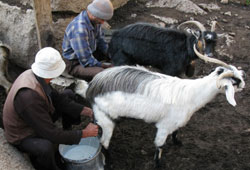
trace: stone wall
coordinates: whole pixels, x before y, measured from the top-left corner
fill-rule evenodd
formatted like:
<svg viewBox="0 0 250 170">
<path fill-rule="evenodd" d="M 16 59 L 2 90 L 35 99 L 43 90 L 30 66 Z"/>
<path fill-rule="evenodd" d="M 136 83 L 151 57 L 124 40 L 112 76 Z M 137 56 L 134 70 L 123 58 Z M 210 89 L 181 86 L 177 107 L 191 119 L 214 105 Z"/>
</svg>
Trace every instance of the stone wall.
<svg viewBox="0 0 250 170">
<path fill-rule="evenodd" d="M 15 6 L 11 6 L 7 4 L 0 1 L 0 39 L 4 44 L 8 44 L 12 49 L 12 54 L 10 60 L 15 63 L 21 67 L 27 68 L 31 63 L 33 61 L 33 57 L 35 53 L 38 49 L 37 45 L 38 43 L 36 34 L 35 21 L 34 14 L 32 9 L 23 10 L 19 7 Z"/>
</svg>

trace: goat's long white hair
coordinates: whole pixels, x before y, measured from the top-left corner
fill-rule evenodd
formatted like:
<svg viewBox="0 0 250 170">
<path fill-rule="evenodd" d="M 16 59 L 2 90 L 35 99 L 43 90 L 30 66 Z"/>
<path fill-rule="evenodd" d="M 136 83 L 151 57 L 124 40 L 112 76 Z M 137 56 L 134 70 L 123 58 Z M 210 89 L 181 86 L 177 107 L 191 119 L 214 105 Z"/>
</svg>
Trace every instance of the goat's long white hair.
<svg viewBox="0 0 250 170">
<path fill-rule="evenodd" d="M 158 73 L 149 71 L 143 67 L 123 66 L 105 70 L 94 77 L 93 81 L 90 82 L 88 90 L 86 96 L 92 103 L 95 97 L 104 95 L 104 94 L 116 92 L 120 91 L 121 92 L 135 95 L 139 95 L 156 99 L 167 104 L 175 104 L 176 99 L 179 103 L 180 100 L 186 101 L 189 100 L 188 97 L 186 99 L 185 96 L 189 96 L 190 88 L 190 83 L 191 85 L 193 80 L 188 79 L 188 80 L 179 81 L 180 79 L 176 77 L 173 77 Z M 183 95 L 184 92 L 187 95 Z M 165 96 L 166 93 L 169 96 Z"/>
</svg>

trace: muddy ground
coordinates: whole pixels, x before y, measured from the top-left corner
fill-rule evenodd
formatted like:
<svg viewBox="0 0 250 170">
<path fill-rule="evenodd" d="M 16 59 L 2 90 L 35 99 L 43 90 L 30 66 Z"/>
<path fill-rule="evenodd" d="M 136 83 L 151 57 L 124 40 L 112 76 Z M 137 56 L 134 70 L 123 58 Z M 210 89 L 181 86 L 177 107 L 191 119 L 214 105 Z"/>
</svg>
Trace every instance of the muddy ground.
<svg viewBox="0 0 250 170">
<path fill-rule="evenodd" d="M 187 125 L 179 130 L 179 139 L 182 140 L 183 146 L 174 146 L 170 136 L 167 140 L 162 152 L 162 169 L 175 170 L 250 170 L 250 116 L 249 112 L 250 108 L 250 84 L 248 75 L 246 82 L 246 87 L 241 93 L 237 93 L 235 97 L 238 106 L 233 107 L 227 103 L 224 95 L 219 95 L 210 103 L 196 113 L 193 116 Z M 243 5 L 238 3 L 221 4 L 217 1 L 193 0 L 193 2 L 200 3 L 207 3 L 211 2 L 216 3 L 221 7 L 221 11 L 214 11 L 210 12 L 206 15 L 185 14 L 174 9 L 164 8 L 145 8 L 146 0 L 131 0 L 123 7 L 115 11 L 113 19 L 109 22 L 113 28 L 117 29 L 129 24 L 139 21 L 152 22 L 159 22 L 158 20 L 150 16 L 150 14 L 175 18 L 180 22 L 188 20 L 192 17 L 206 25 L 208 20 L 215 18 L 219 22 L 223 29 L 218 29 L 217 33 L 229 32 L 233 33 L 235 42 L 229 47 L 224 47 L 226 55 L 217 55 L 216 57 L 235 66 L 240 67 L 249 75 L 250 53 L 250 6 Z M 110 146 L 112 166 L 114 170 L 150 170 L 154 169 L 154 163 L 153 159 L 155 149 L 153 141 L 155 136 L 156 130 L 153 124 L 147 124 L 139 120 L 125 119 L 117 124 L 111 142 Z M 201 61 L 197 61 L 195 75 L 194 77 L 199 77 L 208 74 L 217 65 L 207 64 Z M 0 88 L 0 102 L 1 108 L 6 96 L 3 92 L 3 88 Z M 218 48 L 225 44 L 224 40 L 219 40 Z M 225 15 L 223 14 L 231 10 L 232 16 Z M 132 14 L 137 14 L 136 18 L 131 17 Z"/>
</svg>

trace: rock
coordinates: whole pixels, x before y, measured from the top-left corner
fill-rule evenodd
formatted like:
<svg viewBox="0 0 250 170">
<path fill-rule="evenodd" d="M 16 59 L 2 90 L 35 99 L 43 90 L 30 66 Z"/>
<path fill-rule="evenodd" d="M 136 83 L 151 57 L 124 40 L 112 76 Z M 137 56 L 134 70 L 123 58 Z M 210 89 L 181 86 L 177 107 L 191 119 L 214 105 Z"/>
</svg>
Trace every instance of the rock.
<svg viewBox="0 0 250 170">
<path fill-rule="evenodd" d="M 26 154 L 22 153 L 19 151 L 13 146 L 8 143 L 5 138 L 3 133 L 4 133 L 3 129 L 0 128 L 0 169 L 3 170 L 34 170 L 30 161 Z"/>
<path fill-rule="evenodd" d="M 228 47 L 232 46 L 230 45 L 234 43 L 235 43 L 234 37 L 235 35 L 235 33 L 221 33 L 223 34 L 218 34 L 218 37 L 221 38 L 225 38 L 225 43 L 227 46 Z"/>
<path fill-rule="evenodd" d="M 156 24 L 161 27 L 166 27 L 166 24 L 164 22 L 160 22 Z"/>
<path fill-rule="evenodd" d="M 137 16 L 137 14 L 133 13 L 135 14 L 131 14 L 132 19 L 133 18 L 136 18 Z"/>
<path fill-rule="evenodd" d="M 55 48 L 61 52 L 62 52 L 62 44 L 64 33 L 65 30 L 70 21 L 74 18 L 72 17 L 67 18 L 63 19 L 64 18 L 59 19 L 55 22 L 53 22 L 53 26 L 54 30 L 57 30 L 55 31 L 54 32 L 54 38 L 57 43 L 55 44 Z"/>
<path fill-rule="evenodd" d="M 71 1 L 67 0 L 53 0 L 51 4 L 51 7 L 53 11 L 71 11 L 76 13 L 80 13 L 83 9 L 86 9 L 87 5 L 93 0 L 69 0 Z"/>
<path fill-rule="evenodd" d="M 231 11 L 227 11 L 229 12 L 225 12 L 224 15 L 232 16 L 232 15 Z"/>
<path fill-rule="evenodd" d="M 80 13 L 83 9 L 86 9 L 87 5 L 91 2 L 93 1 L 91 0 L 59 0 L 52 0 L 51 2 L 52 11 L 56 12 L 57 11 L 71 11 L 76 13 Z M 111 0 L 112 3 L 115 9 L 120 7 L 124 5 L 129 1 L 127 0 Z"/>
<path fill-rule="evenodd" d="M 207 13 L 194 3 L 192 1 L 188 0 L 162 0 L 154 1 L 156 0 L 151 0 L 145 5 L 148 7 L 153 7 L 172 8 L 176 8 L 176 10 L 187 13 L 200 14 L 202 15 L 207 14 Z"/>
<path fill-rule="evenodd" d="M 87 6 L 92 0 L 57 0 L 51 0 L 51 7 L 53 12 L 64 11 L 70 11 L 76 13 L 80 13 L 84 8 L 85 10 Z M 112 3 L 115 9 L 120 7 L 126 4 L 129 0 L 111 0 Z M 25 5 L 29 5 L 33 6 L 33 0 L 20 0 L 20 3 L 25 6 Z"/>
<path fill-rule="evenodd" d="M 220 2 L 224 4 L 228 4 L 228 0 L 221 0 Z"/>
<path fill-rule="evenodd" d="M 232 32 L 227 33 L 231 36 L 235 37 L 236 33 Z"/>
<path fill-rule="evenodd" d="M 11 48 L 7 46 L 0 41 L 0 86 L 3 86 L 5 89 L 6 94 L 7 94 L 11 86 L 11 82 L 6 78 L 7 63 L 6 57 L 10 55 L 11 51 Z"/>
<path fill-rule="evenodd" d="M 13 6 L 3 3 L 0 0 L 0 29 L 1 27 L 0 34 L 0 40 L 4 43 L 8 45 L 12 48 L 12 55 L 9 56 L 8 60 L 23 68 L 30 68 L 30 65 L 33 63 L 35 54 L 38 50 L 38 42 L 36 34 L 36 28 L 35 23 L 34 13 L 32 9 L 23 10 L 19 7 Z"/>
<path fill-rule="evenodd" d="M 208 4 L 203 3 L 199 4 L 199 8 L 200 6 L 201 8 L 210 12 L 212 12 L 214 10 L 220 10 L 221 8 L 216 4 L 212 4 L 214 3 Z"/>
<path fill-rule="evenodd" d="M 225 23 L 228 23 L 228 20 L 224 19 L 221 20 Z"/>
<path fill-rule="evenodd" d="M 163 17 L 152 14 L 150 15 L 160 20 L 161 21 L 162 21 L 167 24 L 171 24 L 170 25 L 178 23 L 178 20 L 177 20 L 173 18 L 167 17 Z"/>
</svg>

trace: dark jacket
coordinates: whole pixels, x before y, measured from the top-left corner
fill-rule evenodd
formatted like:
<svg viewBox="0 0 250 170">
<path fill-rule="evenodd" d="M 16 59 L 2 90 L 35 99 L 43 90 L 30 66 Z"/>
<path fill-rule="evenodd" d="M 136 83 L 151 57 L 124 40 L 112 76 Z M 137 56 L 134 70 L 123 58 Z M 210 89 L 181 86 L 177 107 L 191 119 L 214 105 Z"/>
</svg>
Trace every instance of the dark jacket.
<svg viewBox="0 0 250 170">
<path fill-rule="evenodd" d="M 82 135 L 82 132 L 78 130 L 69 131 L 65 131 L 56 127 L 53 122 L 59 117 L 56 109 L 55 108 L 55 104 L 57 108 L 61 105 L 62 109 L 61 110 L 72 108 L 72 116 L 75 116 L 75 118 L 80 118 L 80 114 L 84 106 L 66 100 L 56 93 L 54 91 L 49 85 L 47 85 L 43 79 L 35 76 L 31 70 L 27 70 L 19 76 L 15 82 L 14 82 L 5 102 L 3 112 L 3 120 L 5 131 L 5 136 L 8 142 L 13 144 L 17 144 L 23 139 L 30 136 L 35 136 L 47 139 L 54 143 L 70 144 L 74 144 L 79 143 Z M 54 103 L 52 99 L 57 102 Z"/>
</svg>

